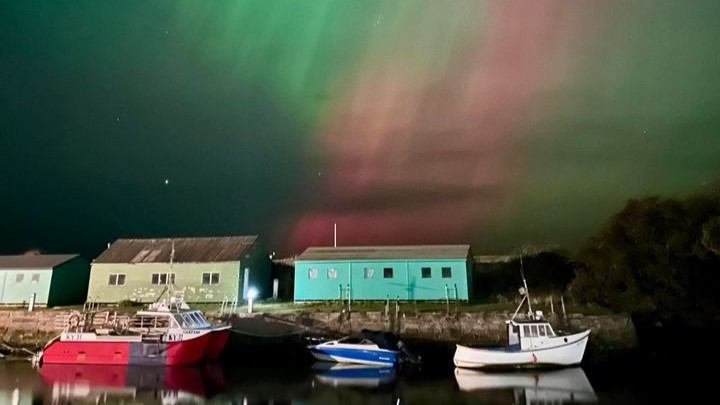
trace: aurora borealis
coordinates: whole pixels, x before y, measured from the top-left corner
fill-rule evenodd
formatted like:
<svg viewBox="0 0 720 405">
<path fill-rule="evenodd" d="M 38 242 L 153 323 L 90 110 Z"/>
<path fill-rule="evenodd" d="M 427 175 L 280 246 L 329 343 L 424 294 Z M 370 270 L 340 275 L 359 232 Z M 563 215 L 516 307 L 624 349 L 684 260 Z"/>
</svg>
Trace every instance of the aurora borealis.
<svg viewBox="0 0 720 405">
<path fill-rule="evenodd" d="M 290 255 L 309 245 L 332 244 L 332 223 L 338 223 L 340 244 L 471 243 L 477 253 L 504 253 L 525 245 L 577 247 L 630 198 L 656 194 L 672 196 L 694 192 L 720 179 L 720 47 L 720 4 L 712 1 L 472 1 L 240 0 L 209 2 L 185 1 L 3 1 L 0 7 L 0 210 L 4 215 L 0 251 L 11 253 L 33 248 L 93 255 L 116 237 L 260 233 L 271 250 Z"/>
</svg>

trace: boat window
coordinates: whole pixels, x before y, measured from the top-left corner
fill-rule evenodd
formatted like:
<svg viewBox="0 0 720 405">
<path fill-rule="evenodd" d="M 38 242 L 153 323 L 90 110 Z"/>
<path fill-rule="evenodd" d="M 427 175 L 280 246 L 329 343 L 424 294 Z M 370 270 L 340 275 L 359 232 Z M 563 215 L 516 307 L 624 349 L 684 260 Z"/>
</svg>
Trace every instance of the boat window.
<svg viewBox="0 0 720 405">
<path fill-rule="evenodd" d="M 421 277 L 424 278 L 431 278 L 432 273 L 430 267 L 422 267 L 421 270 Z"/>
<path fill-rule="evenodd" d="M 338 339 L 338 343 L 359 344 L 357 343 L 360 343 L 361 339 L 356 337 L 347 337 L 339 340 Z"/>
<path fill-rule="evenodd" d="M 204 327 L 208 325 L 208 323 L 200 313 L 195 312 L 191 314 L 194 318 L 197 324 Z"/>
<path fill-rule="evenodd" d="M 442 278 L 452 278 L 452 268 L 450 267 L 442 267 Z"/>
<path fill-rule="evenodd" d="M 546 325 L 547 333 L 548 336 L 555 336 L 555 334 L 551 326 L 550 325 Z"/>
<path fill-rule="evenodd" d="M 529 325 L 523 325 L 523 334 L 524 336 L 529 337 L 530 335 L 530 329 Z"/>
<path fill-rule="evenodd" d="M 531 336 L 536 337 L 538 336 L 538 326 L 536 325 L 531 325 Z"/>
<path fill-rule="evenodd" d="M 189 327 L 195 326 L 195 323 L 191 317 L 190 317 L 186 314 L 182 314 L 183 326 L 186 327 L 191 326 Z"/>
<path fill-rule="evenodd" d="M 546 336 L 546 334 L 545 325 L 539 325 L 539 336 Z"/>
<path fill-rule="evenodd" d="M 327 278 L 330 279 L 337 279 L 337 270 L 334 268 L 330 268 L 328 269 L 327 270 Z"/>
<path fill-rule="evenodd" d="M 391 267 L 387 267 L 383 269 L 383 277 L 386 278 L 393 278 L 393 268 Z"/>
</svg>

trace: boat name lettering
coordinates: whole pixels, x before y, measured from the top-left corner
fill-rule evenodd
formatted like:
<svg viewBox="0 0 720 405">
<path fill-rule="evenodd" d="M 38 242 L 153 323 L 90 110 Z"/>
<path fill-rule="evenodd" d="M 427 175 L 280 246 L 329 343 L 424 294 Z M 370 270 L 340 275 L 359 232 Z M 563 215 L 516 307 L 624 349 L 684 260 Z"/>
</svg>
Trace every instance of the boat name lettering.
<svg viewBox="0 0 720 405">
<path fill-rule="evenodd" d="M 77 341 L 81 341 L 82 339 L 82 333 L 67 333 L 65 336 L 65 340 Z"/>
<path fill-rule="evenodd" d="M 182 334 L 168 334 L 166 337 L 166 341 L 172 342 L 177 341 L 181 341 L 182 339 Z"/>
</svg>

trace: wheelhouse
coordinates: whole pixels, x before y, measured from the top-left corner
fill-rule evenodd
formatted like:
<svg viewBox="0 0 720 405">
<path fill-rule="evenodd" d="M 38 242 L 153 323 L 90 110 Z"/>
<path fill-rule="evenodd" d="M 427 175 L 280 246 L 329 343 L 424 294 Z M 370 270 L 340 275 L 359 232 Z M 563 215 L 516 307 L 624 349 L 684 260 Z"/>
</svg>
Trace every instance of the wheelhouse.
<svg viewBox="0 0 720 405">
<path fill-rule="evenodd" d="M 529 321 L 523 322 L 507 321 L 508 340 L 509 346 L 519 346 L 520 350 L 530 349 L 540 347 L 550 339 L 557 336 L 551 325 L 545 321 Z"/>
</svg>

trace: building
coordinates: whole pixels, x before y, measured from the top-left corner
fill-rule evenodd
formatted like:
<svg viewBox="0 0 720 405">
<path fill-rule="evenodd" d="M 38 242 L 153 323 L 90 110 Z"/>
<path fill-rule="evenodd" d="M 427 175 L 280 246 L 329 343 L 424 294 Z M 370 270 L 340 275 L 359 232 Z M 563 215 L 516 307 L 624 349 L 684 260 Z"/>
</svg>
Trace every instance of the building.
<svg viewBox="0 0 720 405">
<path fill-rule="evenodd" d="M 49 307 L 64 305 L 80 304 L 84 302 L 87 292 L 90 267 L 87 260 L 78 255 L 72 254 L 55 255 L 35 254 L 26 254 L 23 255 L 0 256 L 0 304 L 9 305 L 24 305 L 29 303 L 34 295 L 35 304 Z"/>
<path fill-rule="evenodd" d="M 308 248 L 295 260 L 294 301 L 337 300 L 341 299 L 364 300 L 383 300 L 387 299 L 414 300 L 443 300 L 447 298 L 468 301 L 472 294 L 472 257 L 469 245 L 432 245 L 426 246 L 313 247 Z"/>
<path fill-rule="evenodd" d="M 92 262 L 89 287 L 87 297 L 89 301 L 104 303 L 118 303 L 125 300 L 147 303 L 166 298 L 169 291 L 176 295 L 182 295 L 187 303 L 213 303 L 236 300 L 240 302 L 246 297 L 246 293 L 251 287 L 256 289 L 260 297 L 271 295 L 271 261 L 256 236 L 231 236 L 227 237 L 170 238 L 160 239 L 119 239 L 111 244 L 103 253 Z"/>
</svg>

